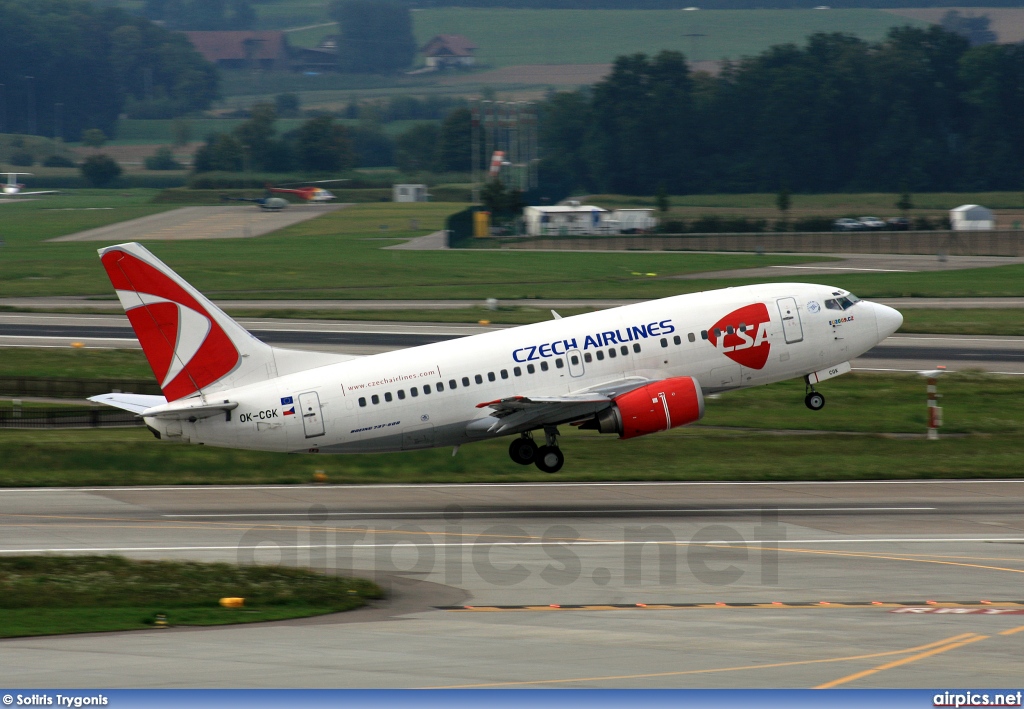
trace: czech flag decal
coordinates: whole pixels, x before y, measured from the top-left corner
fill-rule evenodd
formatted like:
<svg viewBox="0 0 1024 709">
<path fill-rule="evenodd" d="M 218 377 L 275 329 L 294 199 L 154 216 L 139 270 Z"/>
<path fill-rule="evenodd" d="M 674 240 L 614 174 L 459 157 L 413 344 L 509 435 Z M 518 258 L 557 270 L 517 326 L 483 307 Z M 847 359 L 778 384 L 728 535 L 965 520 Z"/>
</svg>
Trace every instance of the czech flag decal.
<svg viewBox="0 0 1024 709">
<path fill-rule="evenodd" d="M 284 408 L 283 413 L 284 416 L 293 415 L 295 414 L 295 408 L 293 402 L 293 397 L 290 396 L 281 398 L 281 402 L 282 406 L 289 406 L 289 408 Z"/>
</svg>

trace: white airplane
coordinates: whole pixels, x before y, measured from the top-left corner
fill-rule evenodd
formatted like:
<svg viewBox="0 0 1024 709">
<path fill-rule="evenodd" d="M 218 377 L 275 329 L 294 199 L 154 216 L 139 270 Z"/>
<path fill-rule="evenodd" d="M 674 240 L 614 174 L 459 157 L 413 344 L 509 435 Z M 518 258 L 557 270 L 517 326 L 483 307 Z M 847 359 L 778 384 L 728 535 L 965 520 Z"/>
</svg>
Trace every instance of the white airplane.
<svg viewBox="0 0 1024 709">
<path fill-rule="evenodd" d="M 7 175 L 7 182 L 2 185 L 2 194 L 5 196 L 21 196 L 51 194 L 58 194 L 59 192 L 54 190 L 25 192 L 23 190 L 26 185 L 18 183 L 16 178 L 19 176 L 30 176 L 34 173 L 0 172 L 0 175 Z"/>
<path fill-rule="evenodd" d="M 106 394 L 90 400 L 139 413 L 157 439 L 235 448 L 304 453 L 367 453 L 451 446 L 512 435 L 509 453 L 514 461 L 554 473 L 565 461 L 558 444 L 558 425 L 574 425 L 627 439 L 692 423 L 704 416 L 704 395 L 803 377 L 807 388 L 805 405 L 817 411 L 826 403 L 814 385 L 850 371 L 850 360 L 875 346 L 902 326 L 900 312 L 829 286 L 791 283 L 753 285 L 677 296 L 571 317 L 549 321 L 365 357 L 278 349 L 256 339 L 141 245 L 130 243 L 100 249 L 101 259 L 165 396 Z M 539 447 L 532 432 L 543 432 Z"/>
</svg>

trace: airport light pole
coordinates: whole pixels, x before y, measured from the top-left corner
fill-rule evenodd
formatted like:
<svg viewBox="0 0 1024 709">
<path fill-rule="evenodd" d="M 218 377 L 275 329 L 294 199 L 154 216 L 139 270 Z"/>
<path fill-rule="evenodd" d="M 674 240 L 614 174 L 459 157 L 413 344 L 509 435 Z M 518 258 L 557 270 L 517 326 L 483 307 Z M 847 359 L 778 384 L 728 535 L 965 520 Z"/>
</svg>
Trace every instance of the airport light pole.
<svg viewBox="0 0 1024 709">
<path fill-rule="evenodd" d="M 937 404 L 940 397 L 937 392 L 937 379 L 945 370 L 945 366 L 938 366 L 936 369 L 917 372 L 921 375 L 927 378 L 927 409 L 928 413 L 927 422 L 928 429 L 927 434 L 927 440 L 938 440 L 938 429 L 942 424 L 942 408 Z"/>
</svg>

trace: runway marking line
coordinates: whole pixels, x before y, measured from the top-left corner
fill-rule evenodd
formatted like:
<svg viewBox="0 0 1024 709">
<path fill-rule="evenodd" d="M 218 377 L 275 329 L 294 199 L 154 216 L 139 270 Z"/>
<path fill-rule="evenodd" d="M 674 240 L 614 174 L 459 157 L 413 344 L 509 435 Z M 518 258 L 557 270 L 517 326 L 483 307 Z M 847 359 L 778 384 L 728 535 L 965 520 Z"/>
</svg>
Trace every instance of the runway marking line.
<svg viewBox="0 0 1024 709">
<path fill-rule="evenodd" d="M 905 665 L 952 650 L 959 648 L 972 643 L 987 639 L 990 636 L 969 634 L 974 636 L 927 650 L 914 655 L 889 662 L 870 669 L 865 670 L 813 687 L 817 689 L 830 689 L 874 674 Z"/>
<path fill-rule="evenodd" d="M 1024 601 L 943 601 L 939 602 L 919 601 L 858 601 L 836 602 L 777 602 L 723 602 L 607 604 L 584 605 L 572 604 L 544 605 L 524 605 L 436 606 L 436 610 L 467 613 L 583 611 L 635 611 L 680 610 L 752 609 L 810 609 L 821 610 L 844 609 L 957 608 L 986 609 L 1024 609 Z M 974 618 L 979 614 L 969 614 Z"/>
<path fill-rule="evenodd" d="M 817 550 L 807 549 L 797 549 L 777 547 L 777 551 L 797 554 L 801 553 L 859 558 L 867 558 L 883 560 L 904 561 L 927 564 L 945 565 L 1024 574 L 1024 569 L 1017 569 L 1006 567 L 1001 567 L 933 559 L 923 559 L 867 553 L 866 552 Z"/>
<path fill-rule="evenodd" d="M 1015 634 L 1019 632 L 1024 632 L 1024 625 L 1013 628 L 998 632 L 1000 633 L 998 634 L 1006 636 Z"/>
<path fill-rule="evenodd" d="M 975 636 L 975 633 L 965 633 L 919 646 L 897 650 L 842 657 L 792 661 L 776 663 L 718 668 L 624 675 L 534 680 L 511 681 L 423 687 L 422 689 L 460 689 L 539 685 L 610 681 L 718 673 L 750 670 L 771 669 L 784 667 L 831 663 L 880 658 L 919 652 L 938 647 L 943 647 Z"/>
</svg>

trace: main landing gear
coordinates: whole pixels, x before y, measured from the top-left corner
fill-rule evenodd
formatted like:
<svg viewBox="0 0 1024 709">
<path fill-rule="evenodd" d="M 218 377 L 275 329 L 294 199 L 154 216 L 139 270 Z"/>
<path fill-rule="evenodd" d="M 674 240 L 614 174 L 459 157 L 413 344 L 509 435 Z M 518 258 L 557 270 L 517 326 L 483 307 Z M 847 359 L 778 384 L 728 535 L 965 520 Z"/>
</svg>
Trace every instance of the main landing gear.
<svg viewBox="0 0 1024 709">
<path fill-rule="evenodd" d="M 815 390 L 813 386 L 808 383 L 806 383 L 805 391 L 807 391 L 804 402 L 805 402 L 806 407 L 813 411 L 819 411 L 825 406 L 825 399 L 823 395 Z"/>
<path fill-rule="evenodd" d="M 519 438 L 512 441 L 509 447 L 509 454 L 514 462 L 523 465 L 535 464 L 542 472 L 555 473 L 561 469 L 564 463 L 564 456 L 557 444 L 558 431 L 555 427 L 545 428 L 545 445 L 539 446 L 535 443 L 530 432 L 523 433 Z"/>
</svg>

